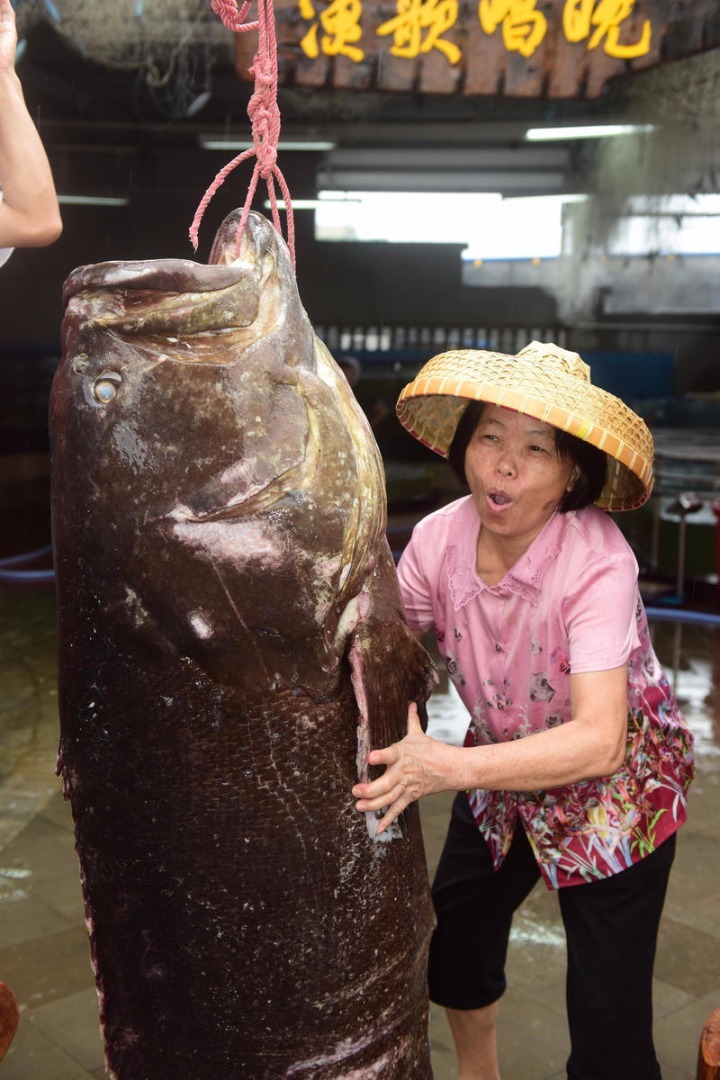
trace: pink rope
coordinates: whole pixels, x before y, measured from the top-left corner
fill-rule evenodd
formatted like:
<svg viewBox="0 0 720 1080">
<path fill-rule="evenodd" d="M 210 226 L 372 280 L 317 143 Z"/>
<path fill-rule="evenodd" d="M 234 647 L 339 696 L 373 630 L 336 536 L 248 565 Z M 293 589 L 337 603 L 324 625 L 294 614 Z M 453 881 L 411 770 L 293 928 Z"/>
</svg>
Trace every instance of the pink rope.
<svg viewBox="0 0 720 1080">
<path fill-rule="evenodd" d="M 287 219 L 287 242 L 293 266 L 295 266 L 294 219 L 288 186 L 277 164 L 277 154 L 280 130 L 280 113 L 277 101 L 278 67 L 273 0 L 258 0 L 258 19 L 252 22 L 244 22 L 253 0 L 246 0 L 239 10 L 237 0 L 211 0 L 212 8 L 227 27 L 237 33 L 258 29 L 258 47 L 251 70 L 255 78 L 255 87 L 247 109 L 252 126 L 253 146 L 242 153 L 221 169 L 199 203 L 188 234 L 194 248 L 197 252 L 199 228 L 207 206 L 230 172 L 247 159 L 254 156 L 256 161 L 238 228 L 237 247 L 239 252 L 240 239 L 249 215 L 259 178 L 264 180 L 267 187 L 274 225 L 282 235 L 282 230 L 275 189 L 276 180 L 285 203 Z"/>
<path fill-rule="evenodd" d="M 252 4 L 252 0 L 246 0 L 239 12 L 236 0 L 211 0 L 212 9 L 221 19 L 225 26 L 235 32 L 242 32 L 257 28 L 257 22 L 248 25 L 244 21 Z"/>
</svg>

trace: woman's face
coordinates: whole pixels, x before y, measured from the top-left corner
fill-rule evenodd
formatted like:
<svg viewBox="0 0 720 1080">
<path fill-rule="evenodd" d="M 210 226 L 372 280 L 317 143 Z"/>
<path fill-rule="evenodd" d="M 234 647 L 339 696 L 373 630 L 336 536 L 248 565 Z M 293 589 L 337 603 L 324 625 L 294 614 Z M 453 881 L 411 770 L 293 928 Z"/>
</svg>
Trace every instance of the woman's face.
<svg viewBox="0 0 720 1080">
<path fill-rule="evenodd" d="M 571 488 L 577 476 L 577 470 L 572 461 L 557 454 L 554 427 L 530 417 L 490 404 L 484 406 L 480 420 L 469 442 L 465 457 L 466 476 L 483 528 L 501 538 L 528 546 L 543 528 L 557 507 L 565 492 Z"/>
</svg>

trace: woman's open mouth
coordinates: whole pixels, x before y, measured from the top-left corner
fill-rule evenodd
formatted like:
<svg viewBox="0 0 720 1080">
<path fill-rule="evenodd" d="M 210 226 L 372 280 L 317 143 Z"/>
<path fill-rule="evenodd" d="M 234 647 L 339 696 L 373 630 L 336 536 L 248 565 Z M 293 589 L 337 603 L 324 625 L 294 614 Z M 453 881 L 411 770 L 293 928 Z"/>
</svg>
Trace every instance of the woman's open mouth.
<svg viewBox="0 0 720 1080">
<path fill-rule="evenodd" d="M 498 507 L 502 507 L 510 504 L 511 500 L 509 496 L 501 492 L 495 491 L 488 491 L 487 496 L 488 500 L 494 505 Z"/>
</svg>

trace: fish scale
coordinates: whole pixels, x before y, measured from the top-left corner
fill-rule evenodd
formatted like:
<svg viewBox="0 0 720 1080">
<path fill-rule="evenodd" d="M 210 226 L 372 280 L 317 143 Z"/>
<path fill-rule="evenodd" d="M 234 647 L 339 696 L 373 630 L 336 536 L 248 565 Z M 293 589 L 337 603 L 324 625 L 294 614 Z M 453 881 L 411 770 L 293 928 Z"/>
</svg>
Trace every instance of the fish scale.
<svg viewBox="0 0 720 1080">
<path fill-rule="evenodd" d="M 109 1076 L 124 1080 L 429 1079 L 426 970 L 429 936 L 434 925 L 417 805 L 407 808 L 397 828 L 374 839 L 375 816 L 355 812 L 350 788 L 367 773 L 367 750 L 403 737 L 409 701 L 425 702 L 434 678 L 432 663 L 406 626 L 386 535 L 383 467 L 371 432 L 342 374 L 308 323 L 283 241 L 265 218 L 252 213 L 234 260 L 239 211 L 221 225 L 210 266 L 179 260 L 98 264 L 77 269 L 66 282 L 62 357 L 52 388 L 53 526 L 59 615 L 60 771 L 72 809 Z"/>
</svg>

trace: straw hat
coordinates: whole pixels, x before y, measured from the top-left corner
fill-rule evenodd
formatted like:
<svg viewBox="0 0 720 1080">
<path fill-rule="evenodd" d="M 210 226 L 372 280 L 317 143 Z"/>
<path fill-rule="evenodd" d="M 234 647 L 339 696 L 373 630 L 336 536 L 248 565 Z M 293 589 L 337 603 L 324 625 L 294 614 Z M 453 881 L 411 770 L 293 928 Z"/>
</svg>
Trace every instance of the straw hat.
<svg viewBox="0 0 720 1080">
<path fill-rule="evenodd" d="M 397 404 L 397 414 L 404 427 L 421 442 L 446 458 L 460 419 L 470 399 L 488 402 L 537 418 L 586 441 L 605 452 L 608 457 L 607 481 L 596 504 L 606 510 L 629 510 L 641 506 L 652 492 L 653 439 L 643 420 L 615 396 L 590 383 L 590 367 L 576 354 L 549 343 L 533 342 L 515 356 L 488 351 L 458 350 L 442 353 L 425 364 L 415 379 L 403 389 Z"/>
</svg>

